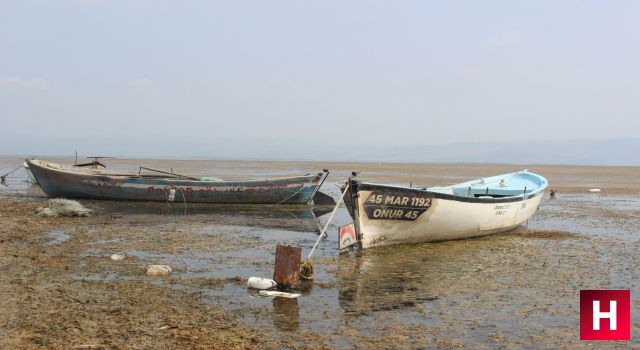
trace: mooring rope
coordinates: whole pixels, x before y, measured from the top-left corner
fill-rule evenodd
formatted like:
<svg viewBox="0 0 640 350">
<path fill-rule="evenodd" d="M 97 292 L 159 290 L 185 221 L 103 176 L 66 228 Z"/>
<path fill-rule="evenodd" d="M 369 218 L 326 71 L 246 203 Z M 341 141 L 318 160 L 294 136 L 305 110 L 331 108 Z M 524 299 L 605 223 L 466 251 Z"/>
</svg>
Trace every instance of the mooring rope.
<svg viewBox="0 0 640 350">
<path fill-rule="evenodd" d="M 300 276 L 302 279 L 309 280 L 313 280 L 314 275 L 312 262 L 310 260 L 306 260 L 301 264 L 300 271 Z"/>
<path fill-rule="evenodd" d="M 183 198 L 184 206 L 184 214 L 186 217 L 187 213 L 187 207 L 185 194 L 183 189 L 181 188 L 178 189 L 182 192 L 181 193 Z"/>
<path fill-rule="evenodd" d="M 275 204 L 282 204 L 286 202 L 295 196 L 299 193 L 305 188 L 305 184 L 303 183 L 300 189 L 287 198 Z M 285 190 L 287 191 L 286 188 Z"/>
<path fill-rule="evenodd" d="M 178 191 L 180 191 L 181 194 L 183 199 L 184 207 L 184 214 L 186 217 L 187 213 L 187 206 L 185 193 L 183 188 L 177 187 L 176 187 L 172 185 L 168 185 L 164 187 L 165 194 L 166 192 L 167 194 L 167 202 L 170 208 L 173 201 L 173 200 L 170 199 L 170 194 L 169 194 L 171 190 L 174 190 L 174 193 Z"/>
<path fill-rule="evenodd" d="M 20 166 L 9 172 L 1 176 L 0 177 L 0 182 L 4 184 L 7 176 L 22 168 L 23 167 L 21 164 Z"/>
</svg>

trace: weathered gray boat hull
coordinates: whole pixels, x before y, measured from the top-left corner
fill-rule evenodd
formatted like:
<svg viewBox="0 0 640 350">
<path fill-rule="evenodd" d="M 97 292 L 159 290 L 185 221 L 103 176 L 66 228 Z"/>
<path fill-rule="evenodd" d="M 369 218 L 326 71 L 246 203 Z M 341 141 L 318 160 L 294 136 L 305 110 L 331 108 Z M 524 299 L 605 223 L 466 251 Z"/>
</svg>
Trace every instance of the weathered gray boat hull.
<svg viewBox="0 0 640 350">
<path fill-rule="evenodd" d="M 168 202 L 171 189 L 175 190 L 174 201 L 192 203 L 258 204 L 304 204 L 310 200 L 319 186 L 323 173 L 276 179 L 241 181 L 202 181 L 185 178 L 142 175 L 126 175 L 84 172 L 50 166 L 47 162 L 36 160 L 29 160 L 28 165 L 43 190 L 48 197 L 113 200 L 154 201 Z"/>
</svg>

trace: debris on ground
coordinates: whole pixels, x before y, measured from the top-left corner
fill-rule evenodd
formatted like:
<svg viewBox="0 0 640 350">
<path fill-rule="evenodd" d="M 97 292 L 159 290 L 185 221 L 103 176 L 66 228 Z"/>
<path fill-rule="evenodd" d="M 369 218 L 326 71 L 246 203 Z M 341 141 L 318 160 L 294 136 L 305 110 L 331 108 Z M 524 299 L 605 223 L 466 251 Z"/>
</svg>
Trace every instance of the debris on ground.
<svg viewBox="0 0 640 350">
<path fill-rule="evenodd" d="M 84 207 L 79 202 L 71 200 L 63 199 L 49 199 L 44 207 L 39 207 L 36 211 L 36 215 L 40 216 L 49 217 L 87 217 L 91 215 L 92 210 Z"/>
<path fill-rule="evenodd" d="M 272 279 L 257 277 L 250 277 L 247 281 L 247 288 L 254 289 L 262 290 L 269 289 L 276 287 L 277 285 L 276 281 Z"/>
<path fill-rule="evenodd" d="M 149 276 L 164 276 L 168 275 L 172 272 L 172 268 L 168 265 L 149 265 L 146 274 Z"/>
<path fill-rule="evenodd" d="M 298 298 L 301 294 L 296 293 L 292 293 L 276 291 L 269 291 L 261 290 L 259 293 L 260 295 L 265 296 L 279 297 L 291 299 Z"/>
<path fill-rule="evenodd" d="M 125 254 L 115 253 L 110 256 L 110 258 L 111 260 L 116 261 L 120 261 L 125 259 Z"/>
</svg>

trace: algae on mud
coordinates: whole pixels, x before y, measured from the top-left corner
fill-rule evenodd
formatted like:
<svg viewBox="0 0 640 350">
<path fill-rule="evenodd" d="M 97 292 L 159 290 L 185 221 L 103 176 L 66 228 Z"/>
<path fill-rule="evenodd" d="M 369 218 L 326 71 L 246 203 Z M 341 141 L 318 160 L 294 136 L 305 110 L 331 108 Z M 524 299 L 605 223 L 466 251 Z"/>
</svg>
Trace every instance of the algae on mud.
<svg viewBox="0 0 640 350">
<path fill-rule="evenodd" d="M 548 176 L 552 186 L 560 189 L 556 201 L 545 200 L 526 228 L 478 239 L 393 247 L 338 256 L 335 226 L 328 239 L 321 242 L 314 262 L 315 280 L 296 303 L 266 299 L 246 289 L 244 282 L 250 276 L 271 277 L 276 243 L 300 246 L 308 253 L 317 236 L 313 217 L 276 210 L 236 212 L 232 209 L 199 208 L 185 216 L 181 208 L 163 205 L 133 209 L 130 203 L 81 201 L 96 214 L 89 218 L 37 218 L 32 212 L 43 203 L 33 192 L 3 195 L 0 205 L 0 293 L 0 348 L 69 348 L 80 345 L 113 348 L 480 348 L 590 348 L 594 344 L 578 341 L 578 297 L 580 289 L 631 289 L 632 309 L 640 308 L 638 286 L 640 279 L 640 201 L 637 180 L 630 180 L 627 190 L 622 180 L 628 168 L 528 167 Z M 347 171 L 362 169 L 373 179 L 382 181 L 445 184 L 506 168 L 518 170 L 513 166 L 336 164 L 331 181 L 338 181 Z M 175 168 L 225 165 L 225 173 L 241 167 L 258 173 L 272 169 L 296 170 L 308 164 L 256 162 L 166 162 Z M 147 265 L 162 262 L 174 267 L 174 274 L 159 279 L 144 276 Z M 640 335 L 640 315 L 632 311 L 632 336 Z M 639 345 L 636 339 L 630 343 L 598 343 L 599 347 L 610 348 Z M 606 189 L 603 194 L 591 195 L 581 189 L 591 184 Z M 111 261 L 110 255 L 117 252 L 128 255 L 123 261 Z M 582 172 L 574 188 L 570 176 L 575 171 Z M 62 232 L 70 237 L 52 243 Z M 344 212 L 338 220 L 349 220 Z"/>
</svg>

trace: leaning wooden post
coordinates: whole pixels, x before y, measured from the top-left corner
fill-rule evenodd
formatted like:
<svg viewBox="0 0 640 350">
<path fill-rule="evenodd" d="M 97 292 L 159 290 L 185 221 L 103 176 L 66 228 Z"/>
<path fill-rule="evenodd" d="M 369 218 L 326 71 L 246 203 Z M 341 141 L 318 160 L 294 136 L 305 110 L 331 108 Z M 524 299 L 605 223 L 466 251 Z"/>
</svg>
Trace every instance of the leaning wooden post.
<svg viewBox="0 0 640 350">
<path fill-rule="evenodd" d="M 303 262 L 300 270 L 300 274 L 303 279 L 309 280 L 313 280 L 313 267 L 311 259 L 316 248 L 320 241 L 324 235 L 336 212 L 340 205 L 343 201 L 346 194 L 349 190 L 350 183 L 348 183 L 345 189 L 331 214 L 324 227 L 317 239 L 314 245 L 308 255 L 307 259 Z"/>
</svg>

